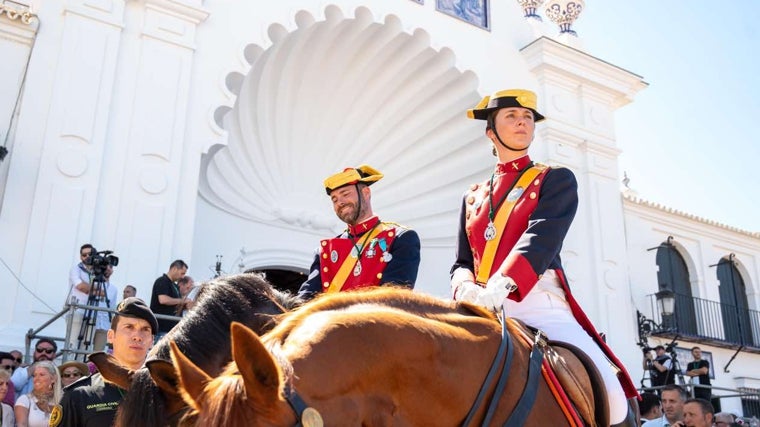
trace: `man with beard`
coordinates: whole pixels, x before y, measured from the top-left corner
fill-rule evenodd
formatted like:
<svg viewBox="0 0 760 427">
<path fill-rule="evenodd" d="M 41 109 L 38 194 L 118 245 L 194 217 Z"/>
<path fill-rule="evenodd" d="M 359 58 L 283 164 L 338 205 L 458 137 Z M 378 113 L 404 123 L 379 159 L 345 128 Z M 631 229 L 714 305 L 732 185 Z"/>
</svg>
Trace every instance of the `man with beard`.
<svg viewBox="0 0 760 427">
<path fill-rule="evenodd" d="M 311 267 L 308 279 L 300 288 L 299 297 L 310 299 L 322 292 L 336 292 L 386 284 L 401 285 L 413 288 L 417 275 L 420 259 L 420 241 L 416 232 L 399 224 L 381 221 L 372 211 L 370 185 L 380 180 L 384 175 L 367 164 L 353 168 L 348 168 L 325 179 L 324 186 L 332 201 L 335 213 L 347 226 L 346 230 L 334 238 L 322 240 Z"/>
</svg>

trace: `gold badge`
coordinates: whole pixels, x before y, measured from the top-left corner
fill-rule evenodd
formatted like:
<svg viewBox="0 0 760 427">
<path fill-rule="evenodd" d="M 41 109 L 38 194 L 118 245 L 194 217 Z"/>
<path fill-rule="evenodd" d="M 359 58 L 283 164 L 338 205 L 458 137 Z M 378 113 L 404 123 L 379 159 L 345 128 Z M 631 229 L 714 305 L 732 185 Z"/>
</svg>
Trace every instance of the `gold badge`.
<svg viewBox="0 0 760 427">
<path fill-rule="evenodd" d="M 301 422 L 304 427 L 323 427 L 324 423 L 320 413 L 314 408 L 308 407 L 303 412 L 301 416 Z"/>
<path fill-rule="evenodd" d="M 51 412 L 49 420 L 49 427 L 56 427 L 61 423 L 63 415 L 62 412 L 62 407 L 59 405 L 55 405 L 57 406 L 54 406 Z"/>
</svg>

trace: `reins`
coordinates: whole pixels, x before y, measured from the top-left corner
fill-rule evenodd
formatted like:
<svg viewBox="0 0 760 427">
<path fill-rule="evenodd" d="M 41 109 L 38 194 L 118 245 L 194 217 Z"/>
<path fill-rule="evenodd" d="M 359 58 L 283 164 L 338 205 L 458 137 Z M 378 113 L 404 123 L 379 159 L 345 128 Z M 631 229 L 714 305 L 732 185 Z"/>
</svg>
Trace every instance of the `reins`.
<svg viewBox="0 0 760 427">
<path fill-rule="evenodd" d="M 498 404 L 500 398 L 504 391 L 513 358 L 514 348 L 507 327 L 506 309 L 502 306 L 502 315 L 500 319 L 502 330 L 501 341 L 497 353 L 475 401 L 462 425 L 466 427 L 471 424 L 475 414 L 481 406 L 487 392 L 490 388 L 497 370 L 502 365 L 502 371 L 493 394 L 491 398 L 487 412 L 481 425 L 489 426 Z M 502 426 L 507 427 L 516 427 L 523 426 L 527 417 L 535 402 L 538 390 L 538 382 L 545 352 L 542 347 L 545 340 L 541 331 L 537 330 L 531 351 L 527 379 L 525 388 L 509 418 Z M 502 362 L 506 350 L 506 359 Z"/>
</svg>

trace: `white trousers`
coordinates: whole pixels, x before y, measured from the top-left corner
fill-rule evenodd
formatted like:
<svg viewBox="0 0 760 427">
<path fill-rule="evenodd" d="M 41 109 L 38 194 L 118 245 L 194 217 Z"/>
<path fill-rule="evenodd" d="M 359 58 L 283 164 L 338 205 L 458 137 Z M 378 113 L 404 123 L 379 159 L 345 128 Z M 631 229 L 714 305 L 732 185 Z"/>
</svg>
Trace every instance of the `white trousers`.
<svg viewBox="0 0 760 427">
<path fill-rule="evenodd" d="M 531 326 L 542 330 L 550 339 L 570 343 L 576 346 L 586 353 L 594 363 L 599 371 L 606 386 L 610 409 L 610 420 L 612 424 L 623 422 L 628 411 L 627 399 L 623 389 L 615 373 L 616 371 L 601 349 L 581 326 L 573 316 L 559 281 L 553 270 L 548 270 L 536 285 L 520 303 L 507 299 L 505 305 L 507 315 L 520 320 Z"/>
</svg>

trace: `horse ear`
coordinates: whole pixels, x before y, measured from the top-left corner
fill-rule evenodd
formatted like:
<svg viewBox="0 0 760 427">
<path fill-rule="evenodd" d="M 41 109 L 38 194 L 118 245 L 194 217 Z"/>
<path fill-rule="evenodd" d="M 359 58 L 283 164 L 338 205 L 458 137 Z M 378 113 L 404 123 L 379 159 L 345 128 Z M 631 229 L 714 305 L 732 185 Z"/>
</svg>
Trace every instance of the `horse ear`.
<svg viewBox="0 0 760 427">
<path fill-rule="evenodd" d="M 265 347 L 257 334 L 239 322 L 232 322 L 231 326 L 232 346 L 232 354 L 240 373 L 243 378 L 248 398 L 255 402 L 265 405 L 273 404 L 280 396 L 281 372 L 274 359 Z"/>
<path fill-rule="evenodd" d="M 103 378 L 125 390 L 128 390 L 131 386 L 132 379 L 131 376 L 131 370 L 123 366 L 116 358 L 109 354 L 102 352 L 97 352 L 89 355 L 89 360 L 95 364 Z"/>
<path fill-rule="evenodd" d="M 185 401 L 196 410 L 200 409 L 199 399 L 204 389 L 206 384 L 212 380 L 208 375 L 181 352 L 175 342 L 170 341 L 171 355 L 172 360 L 179 378 L 180 394 Z"/>
<path fill-rule="evenodd" d="M 146 366 L 150 373 L 151 377 L 163 394 L 168 406 L 173 406 L 173 404 L 181 402 L 183 400 L 178 388 L 179 380 L 174 366 L 168 361 L 161 359 L 155 359 L 146 362 Z"/>
</svg>

